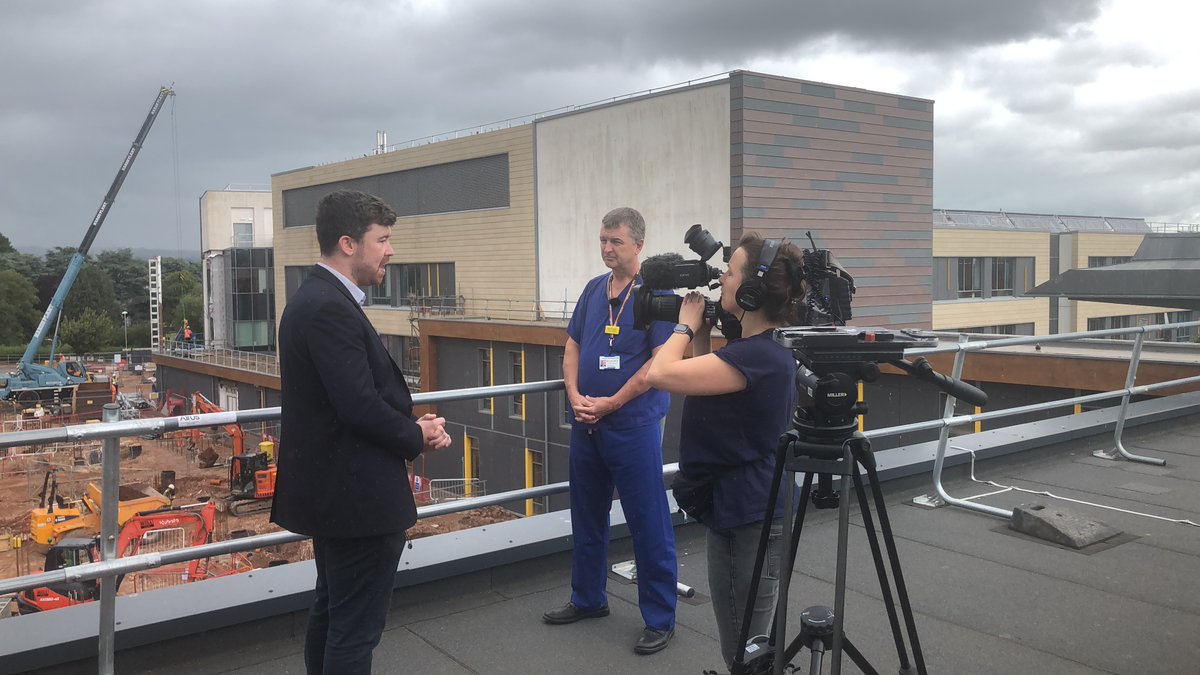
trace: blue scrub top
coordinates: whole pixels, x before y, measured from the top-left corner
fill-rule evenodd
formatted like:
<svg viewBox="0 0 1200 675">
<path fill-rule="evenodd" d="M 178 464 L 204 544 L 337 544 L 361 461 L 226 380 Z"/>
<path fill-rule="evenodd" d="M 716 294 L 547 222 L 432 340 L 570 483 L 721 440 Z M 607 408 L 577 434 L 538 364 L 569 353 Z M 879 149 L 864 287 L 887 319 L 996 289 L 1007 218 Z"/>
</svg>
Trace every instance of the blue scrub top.
<svg viewBox="0 0 1200 675">
<path fill-rule="evenodd" d="M 627 298 L 635 284 L 620 290 L 617 307 L 611 307 L 607 295 L 607 285 L 611 272 L 591 279 L 580 296 L 567 328 L 567 333 L 580 347 L 577 385 L 581 394 L 596 397 L 612 396 L 651 358 L 653 349 L 663 344 L 671 336 L 673 324 L 665 322 L 652 322 L 648 330 L 633 330 L 634 298 Z M 614 428 L 630 428 L 658 422 L 666 415 L 669 407 L 669 393 L 650 388 L 618 410 L 602 418 L 598 424 Z M 600 356 L 620 356 L 620 369 L 599 370 Z M 610 349 L 609 336 L 604 331 L 609 322 L 610 307 L 620 331 L 614 338 Z M 583 428 L 595 426 L 573 421 L 573 426 Z"/>
</svg>

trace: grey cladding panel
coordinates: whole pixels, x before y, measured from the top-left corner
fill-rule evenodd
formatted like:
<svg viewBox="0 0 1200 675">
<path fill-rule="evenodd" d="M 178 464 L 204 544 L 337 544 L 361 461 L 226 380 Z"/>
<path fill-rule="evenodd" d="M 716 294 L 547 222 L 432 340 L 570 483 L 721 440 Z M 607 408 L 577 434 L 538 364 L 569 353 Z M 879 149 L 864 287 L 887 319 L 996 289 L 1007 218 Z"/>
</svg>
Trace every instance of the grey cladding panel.
<svg viewBox="0 0 1200 675">
<path fill-rule="evenodd" d="M 884 194 L 882 195 L 884 203 L 905 204 L 909 204 L 913 203 L 912 196 L 908 195 Z"/>
<path fill-rule="evenodd" d="M 818 114 L 816 107 L 807 105 L 775 101 L 747 98 L 743 98 L 742 107 L 743 109 L 798 115 L 805 115 L 814 116 Z"/>
<path fill-rule="evenodd" d="M 917 120 L 906 118 L 887 116 L 883 116 L 884 125 L 892 127 L 933 132 L 933 125 L 931 121 Z"/>
<path fill-rule="evenodd" d="M 836 98 L 836 90 L 832 87 L 808 83 L 801 83 L 801 93 L 809 95 L 831 98 Z"/>
<path fill-rule="evenodd" d="M 929 112 L 929 103 L 926 101 L 902 98 L 898 98 L 898 107 L 904 109 L 923 112 Z"/>
<path fill-rule="evenodd" d="M 897 185 L 898 181 L 897 177 L 871 174 L 848 172 L 837 172 L 836 176 L 839 181 L 858 183 L 864 183 L 890 185 Z"/>
<path fill-rule="evenodd" d="M 861 126 L 856 122 L 821 118 L 817 117 L 800 115 L 793 115 L 792 124 L 796 126 L 853 132 L 859 131 Z"/>
<path fill-rule="evenodd" d="M 884 163 L 884 159 L 883 155 L 864 153 L 858 153 L 856 152 L 851 155 L 853 162 L 883 165 Z"/>
<path fill-rule="evenodd" d="M 873 104 L 847 100 L 843 102 L 843 106 L 846 110 L 868 114 L 874 114 L 876 111 L 876 106 Z"/>
<path fill-rule="evenodd" d="M 784 135 L 775 135 L 774 140 L 776 145 L 799 148 L 808 148 L 812 145 L 808 139 Z"/>
<path fill-rule="evenodd" d="M 810 186 L 814 189 L 832 191 L 844 191 L 844 182 L 840 181 L 810 180 Z"/>
<path fill-rule="evenodd" d="M 379 197 L 389 204 L 400 217 L 505 207 L 509 207 L 509 163 L 507 154 L 495 155 L 359 178 L 284 191 L 284 228 L 314 224 L 316 205 L 323 196 L 337 189 L 356 189 Z"/>
<path fill-rule="evenodd" d="M 928 150 L 933 151 L 933 142 L 929 140 L 925 140 L 904 138 L 897 138 L 897 146 L 911 149 Z"/>
</svg>

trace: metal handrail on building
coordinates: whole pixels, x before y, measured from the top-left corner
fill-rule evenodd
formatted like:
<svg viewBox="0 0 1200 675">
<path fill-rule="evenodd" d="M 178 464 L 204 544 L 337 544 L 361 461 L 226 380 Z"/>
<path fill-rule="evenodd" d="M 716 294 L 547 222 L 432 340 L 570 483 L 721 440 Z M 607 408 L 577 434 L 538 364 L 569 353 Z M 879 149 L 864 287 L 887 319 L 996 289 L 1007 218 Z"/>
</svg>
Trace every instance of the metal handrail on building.
<svg viewBox="0 0 1200 675">
<path fill-rule="evenodd" d="M 119 559 L 115 558 L 116 504 L 106 502 L 116 497 L 119 481 L 118 446 L 121 436 L 166 432 L 189 428 L 279 420 L 280 407 L 152 419 L 120 421 L 116 404 L 107 404 L 103 423 L 0 434 L 0 448 L 101 438 L 105 443 L 101 540 L 104 548 L 103 560 L 45 573 L 0 580 L 0 595 L 70 581 L 101 579 L 99 635 L 102 673 L 111 673 L 115 628 L 115 580 L 117 576 L 207 557 L 242 552 L 304 540 L 309 537 L 289 532 L 279 532 L 223 541 L 179 550 L 137 555 Z M 1115 433 L 1118 454 L 1110 457 L 1161 464 L 1163 460 L 1134 456 L 1120 447 L 1130 396 L 1200 383 L 1200 375 L 1134 387 L 1145 333 L 1161 329 L 1200 326 L 1198 321 L 1058 335 L 971 341 L 961 335 L 958 345 L 907 350 L 905 356 L 955 352 L 952 376 L 959 379 L 967 353 L 1023 345 L 1130 334 L 1137 336 L 1132 346 L 1126 388 L 973 415 L 953 415 L 955 399 L 949 395 L 941 419 L 868 431 L 866 438 L 878 438 L 929 429 L 941 429 L 932 475 L 935 491 L 945 503 L 1001 517 L 1010 517 L 1012 512 L 949 496 L 941 483 L 950 427 L 1119 397 L 1123 399 Z M 566 492 L 569 484 L 562 482 L 419 507 L 418 517 L 428 517 Z M 413 399 L 417 405 L 500 396 L 556 391 L 563 388 L 563 380 L 547 381 L 414 394 Z M 665 477 L 678 471 L 677 463 L 663 466 Z"/>
</svg>

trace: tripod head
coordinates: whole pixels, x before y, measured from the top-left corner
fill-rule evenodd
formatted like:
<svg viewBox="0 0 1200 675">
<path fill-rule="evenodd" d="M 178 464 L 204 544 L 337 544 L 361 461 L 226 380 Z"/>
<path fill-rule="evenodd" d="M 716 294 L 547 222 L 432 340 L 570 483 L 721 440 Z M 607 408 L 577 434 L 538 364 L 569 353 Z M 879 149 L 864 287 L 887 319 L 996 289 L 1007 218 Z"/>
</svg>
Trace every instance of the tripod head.
<svg viewBox="0 0 1200 675">
<path fill-rule="evenodd" d="M 880 375 L 879 363 L 886 363 L 933 384 L 952 396 L 977 405 L 986 405 L 987 394 L 966 383 L 937 373 L 922 356 L 911 363 L 903 358 L 905 349 L 937 346 L 936 338 L 918 331 L 836 326 L 788 327 L 775 329 L 773 337 L 778 344 L 791 349 L 798 363 L 795 379 L 800 401 L 793 415 L 792 430 L 798 433 L 799 439 L 822 445 L 832 445 L 830 457 L 841 455 L 841 445 L 856 433 L 858 415 L 867 413 L 867 405 L 857 400 L 857 383 L 875 381 Z"/>
</svg>

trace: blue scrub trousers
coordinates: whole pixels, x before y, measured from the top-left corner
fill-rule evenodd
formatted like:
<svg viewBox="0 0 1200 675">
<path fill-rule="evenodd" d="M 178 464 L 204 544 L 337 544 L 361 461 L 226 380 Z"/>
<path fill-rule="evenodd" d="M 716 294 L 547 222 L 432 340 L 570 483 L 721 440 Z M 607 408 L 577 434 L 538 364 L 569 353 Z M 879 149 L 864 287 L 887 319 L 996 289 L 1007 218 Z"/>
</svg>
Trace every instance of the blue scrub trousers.
<svg viewBox="0 0 1200 675">
<path fill-rule="evenodd" d="M 634 544 L 639 604 L 646 627 L 662 631 L 672 630 L 675 625 L 677 570 L 674 536 L 662 474 L 661 425 L 656 421 L 638 428 L 612 429 L 604 425 L 591 429 L 576 427 L 572 430 L 569 466 L 572 528 L 574 540 L 571 602 L 582 610 L 594 610 L 607 605 L 606 583 L 608 570 L 607 554 L 613 487 L 617 489 Z"/>
</svg>

